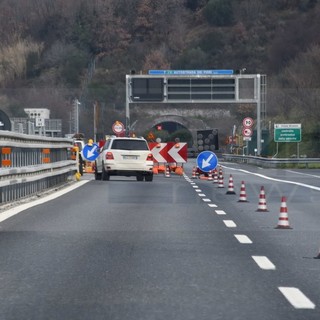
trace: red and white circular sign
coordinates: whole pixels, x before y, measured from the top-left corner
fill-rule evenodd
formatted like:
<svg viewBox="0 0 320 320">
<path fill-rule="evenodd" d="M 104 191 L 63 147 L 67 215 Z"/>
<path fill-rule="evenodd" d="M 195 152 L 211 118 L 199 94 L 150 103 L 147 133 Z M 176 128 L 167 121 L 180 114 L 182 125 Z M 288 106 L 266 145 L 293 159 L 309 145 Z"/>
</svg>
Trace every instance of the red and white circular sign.
<svg viewBox="0 0 320 320">
<path fill-rule="evenodd" d="M 244 128 L 242 132 L 243 134 L 243 136 L 247 137 L 251 137 L 253 133 L 252 129 L 250 128 Z"/>
<path fill-rule="evenodd" d="M 255 121 L 251 118 L 249 117 L 247 117 L 243 119 L 243 126 L 246 128 L 251 128 L 253 126 L 254 122 Z"/>
<path fill-rule="evenodd" d="M 124 126 L 122 122 L 118 121 L 117 121 L 112 125 L 112 129 L 115 134 L 120 134 L 124 132 Z"/>
</svg>

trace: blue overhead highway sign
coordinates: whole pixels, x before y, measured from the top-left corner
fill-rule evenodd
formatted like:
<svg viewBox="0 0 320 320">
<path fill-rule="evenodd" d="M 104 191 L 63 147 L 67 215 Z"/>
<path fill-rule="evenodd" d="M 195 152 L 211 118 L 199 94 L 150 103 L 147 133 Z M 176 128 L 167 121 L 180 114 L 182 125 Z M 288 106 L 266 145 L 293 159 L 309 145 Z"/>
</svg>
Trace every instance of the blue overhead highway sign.
<svg viewBox="0 0 320 320">
<path fill-rule="evenodd" d="M 228 69 L 220 69 L 216 70 L 149 70 L 149 75 L 233 75 L 235 71 Z"/>
</svg>

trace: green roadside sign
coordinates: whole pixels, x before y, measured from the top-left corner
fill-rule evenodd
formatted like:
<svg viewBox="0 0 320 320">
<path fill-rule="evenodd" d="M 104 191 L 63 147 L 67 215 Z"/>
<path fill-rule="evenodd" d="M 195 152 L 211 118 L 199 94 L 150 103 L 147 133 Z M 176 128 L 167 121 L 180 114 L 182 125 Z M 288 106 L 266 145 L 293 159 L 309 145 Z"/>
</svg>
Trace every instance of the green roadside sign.
<svg viewBox="0 0 320 320">
<path fill-rule="evenodd" d="M 274 124 L 274 141 L 277 142 L 301 142 L 301 124 Z"/>
</svg>

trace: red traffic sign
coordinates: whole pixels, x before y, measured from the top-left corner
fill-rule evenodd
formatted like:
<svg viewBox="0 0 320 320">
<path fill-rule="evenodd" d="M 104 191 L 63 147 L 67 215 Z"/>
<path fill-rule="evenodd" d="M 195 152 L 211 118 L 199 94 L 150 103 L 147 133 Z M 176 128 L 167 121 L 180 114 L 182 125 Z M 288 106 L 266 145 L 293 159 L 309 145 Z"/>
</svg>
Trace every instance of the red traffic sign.
<svg viewBox="0 0 320 320">
<path fill-rule="evenodd" d="M 253 133 L 252 129 L 250 128 L 244 128 L 242 131 L 244 137 L 251 137 Z"/>
<path fill-rule="evenodd" d="M 120 134 L 124 132 L 124 126 L 122 122 L 118 121 L 117 121 L 112 125 L 112 129 L 115 134 Z"/>
<path fill-rule="evenodd" d="M 251 128 L 253 126 L 254 122 L 255 121 L 251 118 L 249 117 L 247 117 L 243 119 L 243 126 L 246 128 Z"/>
</svg>

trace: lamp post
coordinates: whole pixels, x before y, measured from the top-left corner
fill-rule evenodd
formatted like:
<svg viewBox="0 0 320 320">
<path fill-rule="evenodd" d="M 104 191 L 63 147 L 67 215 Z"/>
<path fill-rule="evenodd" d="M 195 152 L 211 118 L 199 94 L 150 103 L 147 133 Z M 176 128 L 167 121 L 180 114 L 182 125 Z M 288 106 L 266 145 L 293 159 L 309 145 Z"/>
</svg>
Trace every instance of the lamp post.
<svg viewBox="0 0 320 320">
<path fill-rule="evenodd" d="M 79 106 L 81 103 L 77 100 L 79 99 L 75 99 L 74 101 L 75 113 L 75 133 L 79 133 Z"/>
</svg>

